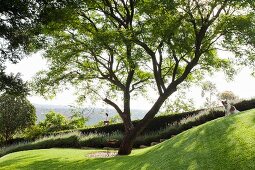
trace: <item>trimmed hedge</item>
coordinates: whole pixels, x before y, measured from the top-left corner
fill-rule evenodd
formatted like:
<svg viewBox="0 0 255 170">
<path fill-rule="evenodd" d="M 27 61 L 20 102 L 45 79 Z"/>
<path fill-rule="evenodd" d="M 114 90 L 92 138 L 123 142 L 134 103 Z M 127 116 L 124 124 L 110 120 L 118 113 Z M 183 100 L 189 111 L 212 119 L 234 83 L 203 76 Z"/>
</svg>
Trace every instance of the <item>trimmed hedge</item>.
<svg viewBox="0 0 255 170">
<path fill-rule="evenodd" d="M 250 99 L 252 100 L 244 100 L 233 105 L 238 109 L 236 110 L 242 111 L 249 110 L 255 108 L 255 99 Z"/>
<path fill-rule="evenodd" d="M 142 134 L 143 134 L 154 131 L 164 128 L 169 124 L 171 124 L 177 122 L 177 123 L 183 119 L 188 117 L 197 115 L 198 114 L 202 111 L 206 111 L 203 109 L 194 111 L 186 112 L 185 112 L 177 114 L 160 116 L 154 118 L 145 129 Z M 89 128 L 83 129 L 79 129 L 77 130 L 85 134 L 94 133 L 111 133 L 117 131 L 124 132 L 124 125 L 121 123 L 117 123 L 119 124 L 114 124 L 106 126 Z M 255 108 L 255 99 L 250 99 L 252 100 L 245 100 L 234 104 L 237 109 L 241 111 L 248 110 L 254 108 Z M 61 131 L 53 133 L 54 134 L 68 133 L 74 130 L 69 130 L 65 131 Z M 135 126 L 137 124 L 139 120 L 134 120 L 136 121 L 132 121 Z M 211 117 L 218 118 L 215 114 Z M 220 114 L 217 116 L 222 116 L 225 114 Z M 213 120 L 209 118 L 208 116 L 208 120 Z M 224 107 L 220 107 L 218 108 L 222 108 Z"/>
<path fill-rule="evenodd" d="M 171 115 L 167 115 L 156 117 L 150 123 L 145 129 L 143 133 L 143 134 L 146 133 L 164 128 L 170 124 L 175 123 L 173 122 L 178 122 L 185 118 L 196 115 L 202 111 L 204 110 L 195 110 L 197 111 L 193 111 L 176 114 Z M 97 133 L 111 133 L 117 131 L 124 132 L 124 125 L 121 123 L 117 123 L 119 124 L 112 124 L 107 126 L 97 127 L 83 129 L 79 129 L 77 130 L 84 134 Z M 62 131 L 51 133 L 52 136 L 52 134 L 56 135 L 64 133 L 69 133 L 72 131 L 76 131 L 74 130 L 65 130 L 67 131 Z M 134 126 L 140 121 L 138 120 L 134 120 L 136 121 L 132 121 L 134 125 Z"/>
<path fill-rule="evenodd" d="M 144 137 L 141 135 L 138 137 L 134 143 L 134 147 L 137 148 L 141 145 L 145 145 L 150 146 L 151 143 L 154 142 L 160 142 L 160 139 L 168 139 L 182 132 L 192 128 L 192 127 L 200 125 L 217 118 L 222 117 L 225 115 L 224 111 L 218 110 L 213 110 L 208 113 L 205 112 L 202 116 L 200 116 L 194 120 L 188 121 L 184 123 L 182 123 L 167 127 L 165 129 L 161 129 L 160 131 L 149 132 L 153 135 L 147 134 L 150 137 Z M 158 134 L 156 133 L 159 132 Z"/>
</svg>

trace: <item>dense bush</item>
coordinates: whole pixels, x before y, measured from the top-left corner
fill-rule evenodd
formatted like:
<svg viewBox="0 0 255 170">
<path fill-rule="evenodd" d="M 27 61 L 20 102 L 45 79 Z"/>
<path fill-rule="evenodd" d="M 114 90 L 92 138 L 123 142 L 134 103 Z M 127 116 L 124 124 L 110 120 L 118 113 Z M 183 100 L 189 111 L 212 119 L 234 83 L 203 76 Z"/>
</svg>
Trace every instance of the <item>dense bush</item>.
<svg viewBox="0 0 255 170">
<path fill-rule="evenodd" d="M 45 115 L 46 117 L 44 121 L 39 122 L 39 126 L 46 132 L 52 132 L 64 130 L 68 129 L 72 129 L 83 128 L 85 124 L 85 120 L 86 122 L 87 120 L 83 115 L 78 113 L 74 113 L 69 119 L 60 113 L 58 113 L 54 111 L 50 111 Z"/>
<path fill-rule="evenodd" d="M 2 142 L 8 143 L 8 141 L 12 139 L 14 135 L 25 130 L 28 127 L 30 127 L 35 124 L 36 119 L 36 115 L 34 106 L 27 100 L 25 96 L 21 95 L 19 96 L 6 93 L 0 95 L 0 109 L 1 107 L 0 116 L 0 144 L 2 138 Z"/>
</svg>

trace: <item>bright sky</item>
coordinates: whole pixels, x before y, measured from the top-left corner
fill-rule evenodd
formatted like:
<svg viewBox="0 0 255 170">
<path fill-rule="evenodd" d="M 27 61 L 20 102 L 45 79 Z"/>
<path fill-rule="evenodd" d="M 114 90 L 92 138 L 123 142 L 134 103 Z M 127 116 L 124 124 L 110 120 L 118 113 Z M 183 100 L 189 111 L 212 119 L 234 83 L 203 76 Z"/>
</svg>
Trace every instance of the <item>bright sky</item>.
<svg viewBox="0 0 255 170">
<path fill-rule="evenodd" d="M 255 78 L 250 75 L 249 69 L 245 68 L 237 75 L 236 74 L 234 81 L 230 82 L 226 81 L 223 73 L 216 73 L 215 76 L 211 77 L 209 80 L 215 83 L 219 92 L 222 92 L 226 90 L 234 92 L 234 94 L 242 98 L 248 99 L 254 97 L 255 97 L 255 92 L 254 88 L 255 84 Z M 17 73 L 20 72 L 22 76 L 23 80 L 28 81 L 40 70 L 47 68 L 47 64 L 45 60 L 41 58 L 41 53 L 38 53 L 26 58 L 17 64 L 7 64 L 7 72 Z M 46 100 L 42 97 L 38 96 L 30 96 L 29 99 L 32 103 L 37 104 L 63 105 L 74 105 L 76 97 L 73 95 L 73 91 L 65 91 L 62 93 L 57 95 L 55 99 L 51 100 Z M 192 97 L 196 105 L 199 107 L 204 99 L 201 98 L 201 93 L 200 88 L 191 88 L 189 91 L 188 97 Z M 143 99 L 139 98 L 131 103 L 133 109 L 147 109 L 151 104 Z M 105 105 L 101 105 L 97 107 L 105 107 Z"/>
</svg>

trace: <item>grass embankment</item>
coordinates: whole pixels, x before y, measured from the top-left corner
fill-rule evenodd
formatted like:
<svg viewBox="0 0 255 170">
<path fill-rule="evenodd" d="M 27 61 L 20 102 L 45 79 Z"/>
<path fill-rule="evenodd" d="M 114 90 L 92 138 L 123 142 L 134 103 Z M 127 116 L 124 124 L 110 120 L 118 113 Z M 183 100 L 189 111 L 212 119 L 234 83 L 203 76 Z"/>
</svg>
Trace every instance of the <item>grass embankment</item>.
<svg viewBox="0 0 255 170">
<path fill-rule="evenodd" d="M 237 115 L 221 118 L 191 129 L 176 136 L 160 144 L 149 148 L 136 150 L 129 156 L 122 156 L 111 158 L 88 158 L 87 154 L 97 151 L 93 150 L 65 149 L 49 149 L 26 151 L 19 152 L 10 154 L 0 158 L 0 169 L 154 169 L 225 169 L 255 169 L 255 110 L 250 110 Z"/>
</svg>

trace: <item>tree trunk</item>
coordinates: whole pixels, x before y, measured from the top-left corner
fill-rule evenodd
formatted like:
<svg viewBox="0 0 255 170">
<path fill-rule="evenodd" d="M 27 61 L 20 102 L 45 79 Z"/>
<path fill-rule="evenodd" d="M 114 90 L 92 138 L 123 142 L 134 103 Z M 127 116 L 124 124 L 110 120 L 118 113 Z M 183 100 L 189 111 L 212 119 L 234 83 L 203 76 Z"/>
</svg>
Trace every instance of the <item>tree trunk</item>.
<svg viewBox="0 0 255 170">
<path fill-rule="evenodd" d="M 7 144 L 8 144 L 9 139 L 10 141 L 10 136 L 8 132 L 9 131 L 5 131 L 4 137 L 6 145 Z"/>
<path fill-rule="evenodd" d="M 146 127 L 153 119 L 156 114 L 159 110 L 162 105 L 169 95 L 171 94 L 175 91 L 176 91 L 176 89 L 175 87 L 170 90 L 169 89 L 169 94 L 168 96 L 167 94 L 160 96 L 156 102 L 153 106 L 147 113 L 143 119 L 139 121 L 139 123 L 134 127 L 131 121 L 130 116 L 126 117 L 122 117 L 124 118 L 123 120 L 125 128 L 125 135 L 122 142 L 118 152 L 119 155 L 127 155 L 131 153 L 134 141 L 135 141 L 135 139 Z"/>
<path fill-rule="evenodd" d="M 133 129 L 131 132 L 127 133 L 125 133 L 125 135 L 118 151 L 118 154 L 121 155 L 129 155 L 131 153 L 134 141 L 136 137 L 136 133 Z"/>
<path fill-rule="evenodd" d="M 127 155 L 131 153 L 133 144 L 134 141 L 136 136 L 136 132 L 133 124 L 131 120 L 130 113 L 125 113 L 127 114 L 123 114 L 122 117 L 125 129 L 125 133 L 121 144 L 118 152 L 119 155 Z"/>
</svg>

